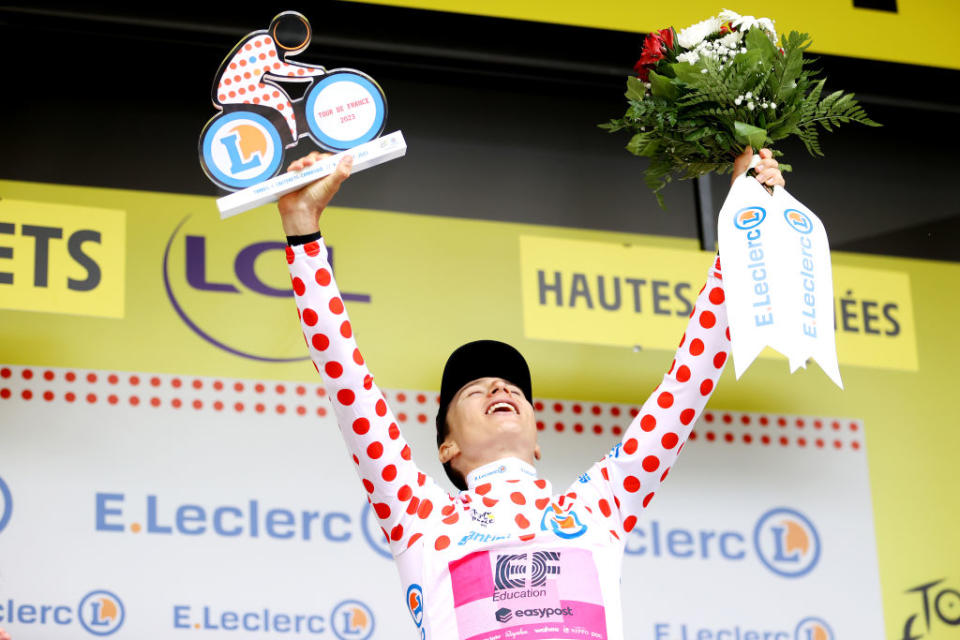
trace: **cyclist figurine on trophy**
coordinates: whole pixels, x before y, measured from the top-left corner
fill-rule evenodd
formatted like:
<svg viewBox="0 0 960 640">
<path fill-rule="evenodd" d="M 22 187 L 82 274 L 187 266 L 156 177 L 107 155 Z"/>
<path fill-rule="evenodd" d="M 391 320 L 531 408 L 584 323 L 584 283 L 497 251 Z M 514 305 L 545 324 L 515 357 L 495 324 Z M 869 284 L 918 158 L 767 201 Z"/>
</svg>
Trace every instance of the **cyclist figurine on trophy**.
<svg viewBox="0 0 960 640">
<path fill-rule="evenodd" d="M 271 201 L 331 172 L 343 155 L 353 155 L 355 172 L 403 155 L 407 148 L 400 131 L 379 138 L 386 124 L 387 106 L 383 91 L 371 77 L 354 69 L 333 69 L 292 62 L 288 60 L 308 47 L 311 37 L 310 23 L 298 12 L 288 11 L 275 16 L 268 29 L 250 33 L 237 44 L 220 66 L 212 89 L 212 100 L 219 113 L 207 122 L 201 134 L 199 145 L 200 162 L 206 175 L 221 188 L 236 192 L 217 201 L 223 219 Z M 319 147 L 336 154 L 302 171 L 277 176 L 283 164 L 284 151 L 297 145 L 302 137 L 310 137 Z M 293 99 L 283 87 L 294 83 L 307 85 L 300 98 Z"/>
</svg>

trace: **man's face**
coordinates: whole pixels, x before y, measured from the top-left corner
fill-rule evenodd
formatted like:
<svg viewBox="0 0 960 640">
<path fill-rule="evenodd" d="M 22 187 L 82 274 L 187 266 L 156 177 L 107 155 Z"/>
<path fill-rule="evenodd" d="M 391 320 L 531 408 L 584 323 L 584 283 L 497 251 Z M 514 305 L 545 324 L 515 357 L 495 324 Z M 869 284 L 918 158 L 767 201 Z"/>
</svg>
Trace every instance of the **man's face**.
<svg viewBox="0 0 960 640">
<path fill-rule="evenodd" d="M 455 465 L 463 471 L 510 455 L 530 462 L 539 457 L 534 409 L 519 387 L 501 378 L 486 377 L 472 381 L 460 389 L 449 404 L 447 415 L 449 434 L 447 440 L 455 442 L 463 464 Z"/>
</svg>

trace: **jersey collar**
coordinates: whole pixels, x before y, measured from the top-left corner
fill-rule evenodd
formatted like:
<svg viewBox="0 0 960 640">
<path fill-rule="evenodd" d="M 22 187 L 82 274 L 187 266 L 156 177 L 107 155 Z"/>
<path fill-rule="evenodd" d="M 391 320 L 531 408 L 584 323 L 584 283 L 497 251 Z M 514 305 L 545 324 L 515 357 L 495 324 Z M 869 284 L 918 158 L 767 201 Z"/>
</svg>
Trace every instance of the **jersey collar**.
<svg viewBox="0 0 960 640">
<path fill-rule="evenodd" d="M 517 458 L 508 457 L 487 464 L 477 468 L 467 475 L 467 488 L 471 490 L 480 483 L 515 479 L 535 479 L 537 475 L 535 467 Z"/>
</svg>

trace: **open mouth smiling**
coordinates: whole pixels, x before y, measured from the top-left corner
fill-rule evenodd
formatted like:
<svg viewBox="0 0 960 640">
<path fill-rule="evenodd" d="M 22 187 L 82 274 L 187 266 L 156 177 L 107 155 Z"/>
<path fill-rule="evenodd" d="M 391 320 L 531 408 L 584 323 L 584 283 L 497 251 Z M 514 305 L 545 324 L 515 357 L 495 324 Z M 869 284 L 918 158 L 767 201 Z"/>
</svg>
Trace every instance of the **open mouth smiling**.
<svg viewBox="0 0 960 640">
<path fill-rule="evenodd" d="M 510 413 L 515 415 L 519 415 L 519 409 L 513 401 L 499 400 L 487 407 L 484 415 L 490 415 L 496 413 Z"/>
</svg>

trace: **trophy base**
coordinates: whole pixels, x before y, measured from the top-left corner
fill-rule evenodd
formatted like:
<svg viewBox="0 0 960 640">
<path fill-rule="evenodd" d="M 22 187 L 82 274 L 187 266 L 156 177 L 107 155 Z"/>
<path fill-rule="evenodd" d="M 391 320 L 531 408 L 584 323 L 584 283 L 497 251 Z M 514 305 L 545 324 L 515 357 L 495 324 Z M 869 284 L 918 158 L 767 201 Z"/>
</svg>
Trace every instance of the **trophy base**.
<svg viewBox="0 0 960 640">
<path fill-rule="evenodd" d="M 372 167 L 402 156 L 406 154 L 406 144 L 401 132 L 397 131 L 324 159 L 305 170 L 282 174 L 264 182 L 217 199 L 221 220 L 276 200 L 281 196 L 299 189 L 308 184 L 332 173 L 341 159 L 349 154 L 354 157 L 353 173 Z"/>
</svg>

